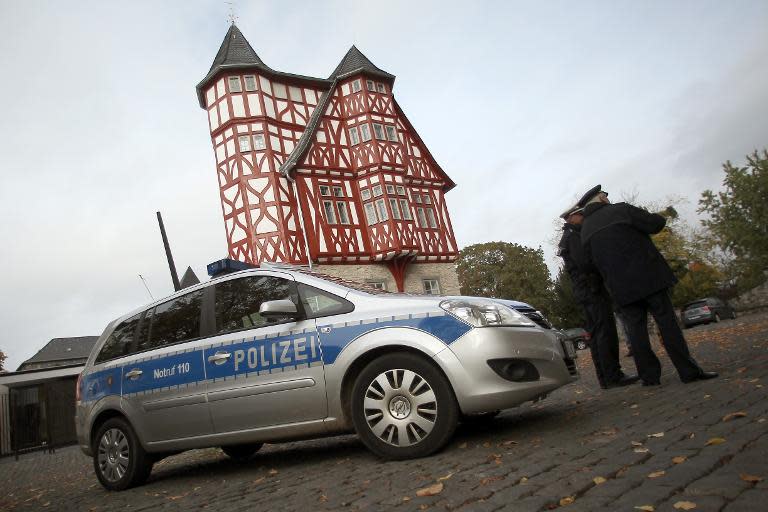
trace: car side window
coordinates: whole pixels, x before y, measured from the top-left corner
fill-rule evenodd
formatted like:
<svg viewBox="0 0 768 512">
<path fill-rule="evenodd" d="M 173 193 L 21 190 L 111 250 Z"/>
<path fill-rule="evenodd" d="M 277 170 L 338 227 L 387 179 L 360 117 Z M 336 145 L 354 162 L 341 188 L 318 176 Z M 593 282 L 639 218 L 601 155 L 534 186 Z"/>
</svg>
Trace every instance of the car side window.
<svg viewBox="0 0 768 512">
<path fill-rule="evenodd" d="M 325 291 L 300 283 L 298 286 L 299 294 L 308 319 L 341 314 L 350 312 L 354 310 L 354 305 L 350 302 L 342 298 Z"/>
<path fill-rule="evenodd" d="M 96 364 L 109 360 L 128 355 L 130 351 L 135 337 L 136 331 L 141 315 L 139 314 L 124 321 L 117 325 L 105 342 L 95 360 Z"/>
<path fill-rule="evenodd" d="M 258 312 L 262 303 L 274 300 L 290 300 L 299 308 L 298 297 L 294 281 L 272 276 L 249 276 L 221 282 L 215 285 L 215 315 L 216 333 L 219 334 L 291 321 L 291 317 L 279 318 L 265 318 Z"/>
<path fill-rule="evenodd" d="M 138 346 L 138 351 L 155 349 L 163 346 L 183 342 L 200 337 L 200 322 L 203 291 L 198 290 L 158 305 L 152 310 L 148 311 L 142 323 L 140 339 Z"/>
</svg>

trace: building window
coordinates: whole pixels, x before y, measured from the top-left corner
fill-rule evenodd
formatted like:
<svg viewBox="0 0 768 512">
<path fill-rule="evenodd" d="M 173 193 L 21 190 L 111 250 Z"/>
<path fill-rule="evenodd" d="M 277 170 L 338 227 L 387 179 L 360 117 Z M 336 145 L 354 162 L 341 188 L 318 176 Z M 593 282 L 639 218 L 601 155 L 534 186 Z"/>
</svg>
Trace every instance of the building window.
<svg viewBox="0 0 768 512">
<path fill-rule="evenodd" d="M 382 193 L 382 188 L 380 184 L 379 184 L 372 186 L 373 196 L 376 197 L 381 196 L 383 192 Z"/>
<path fill-rule="evenodd" d="M 424 194 L 423 200 L 424 204 L 432 204 L 431 196 L 427 193 L 428 194 Z"/>
<path fill-rule="evenodd" d="M 367 80 L 366 82 L 367 90 L 373 92 L 377 91 L 376 90 L 374 82 L 371 80 Z"/>
<path fill-rule="evenodd" d="M 410 210 L 408 203 L 406 199 L 400 199 L 400 206 L 402 211 L 402 215 L 404 220 L 412 220 L 412 218 Z"/>
<path fill-rule="evenodd" d="M 377 219 L 375 209 L 372 203 L 367 203 L 364 205 L 365 209 L 366 219 L 368 226 L 373 225 L 377 223 Z"/>
<path fill-rule="evenodd" d="M 360 127 L 361 133 L 361 137 L 363 142 L 366 142 L 371 140 L 371 135 L 369 126 L 367 123 L 363 123 Z"/>
<path fill-rule="evenodd" d="M 435 217 L 434 210 L 430 208 L 426 210 L 428 221 L 428 223 L 430 228 L 437 228 L 436 218 Z"/>
<path fill-rule="evenodd" d="M 430 295 L 440 295 L 440 290 L 439 283 L 437 279 L 425 279 L 421 282 L 423 283 L 424 293 Z"/>
<path fill-rule="evenodd" d="M 398 220 L 402 219 L 401 218 L 400 212 L 399 210 L 398 203 L 397 199 L 393 198 L 389 199 L 390 208 L 392 212 L 393 219 Z"/>
<path fill-rule="evenodd" d="M 413 193 L 413 198 L 416 204 L 421 204 L 422 200 L 421 199 L 421 195 L 418 193 Z"/>
<path fill-rule="evenodd" d="M 256 91 L 256 77 L 253 75 L 246 75 L 245 77 L 244 75 L 245 86 L 245 90 L 250 92 L 251 91 Z"/>
<path fill-rule="evenodd" d="M 384 199 L 379 199 L 375 201 L 376 209 L 378 216 L 380 221 L 388 221 L 389 217 Z"/>
<path fill-rule="evenodd" d="M 247 152 L 251 150 L 250 140 L 250 136 L 239 136 L 238 139 L 239 146 L 240 152 Z"/>
<path fill-rule="evenodd" d="M 390 125 L 386 125 L 387 140 L 395 142 L 398 142 L 396 129 L 395 127 Z"/>
<path fill-rule="evenodd" d="M 378 140 L 385 140 L 385 136 L 383 127 L 381 124 L 375 123 L 373 125 L 375 138 Z"/>
<path fill-rule="evenodd" d="M 361 89 L 361 83 L 359 79 L 352 82 L 352 92 L 355 93 L 360 91 Z"/>
<path fill-rule="evenodd" d="M 323 205 L 326 218 L 328 224 L 336 224 L 336 218 L 334 210 L 332 201 L 323 201 Z"/>
<path fill-rule="evenodd" d="M 344 198 L 344 193 L 342 187 L 338 186 L 334 186 L 333 189 L 333 193 L 334 197 Z"/>
<path fill-rule="evenodd" d="M 378 92 L 382 93 L 386 93 L 386 88 L 383 83 L 378 83 L 377 86 Z"/>
<path fill-rule="evenodd" d="M 331 195 L 330 191 L 330 187 L 326 185 L 322 185 L 319 187 L 320 193 L 323 196 L 329 196 Z"/>
<path fill-rule="evenodd" d="M 362 189 L 364 190 L 361 190 L 361 197 L 364 201 L 369 199 L 371 198 L 371 194 L 370 190 L 366 189 Z"/>
<path fill-rule="evenodd" d="M 350 224 L 347 209 L 346 202 L 337 202 L 336 205 L 337 206 L 339 222 L 342 224 Z"/>
<path fill-rule="evenodd" d="M 389 184 L 386 185 L 386 190 L 388 194 L 393 195 L 395 194 L 395 188 L 393 185 Z"/>
<path fill-rule="evenodd" d="M 397 186 L 397 195 L 405 196 L 405 188 L 402 186 Z"/>
<path fill-rule="evenodd" d="M 253 146 L 255 150 L 262 150 L 266 149 L 265 138 L 263 134 L 257 134 L 253 135 Z"/>
<path fill-rule="evenodd" d="M 366 284 L 367 284 L 375 289 L 387 291 L 386 284 L 386 283 L 382 281 L 368 281 Z"/>
<path fill-rule="evenodd" d="M 349 127 L 350 139 L 352 145 L 358 145 L 360 141 L 357 127 L 351 127 L 350 129 Z"/>
<path fill-rule="evenodd" d="M 230 93 L 237 93 L 242 92 L 241 84 L 240 79 L 239 77 L 229 77 L 229 87 Z"/>
<path fill-rule="evenodd" d="M 424 210 L 423 208 L 418 208 L 417 211 L 417 218 L 419 227 L 424 228 L 428 227 L 427 226 Z"/>
</svg>

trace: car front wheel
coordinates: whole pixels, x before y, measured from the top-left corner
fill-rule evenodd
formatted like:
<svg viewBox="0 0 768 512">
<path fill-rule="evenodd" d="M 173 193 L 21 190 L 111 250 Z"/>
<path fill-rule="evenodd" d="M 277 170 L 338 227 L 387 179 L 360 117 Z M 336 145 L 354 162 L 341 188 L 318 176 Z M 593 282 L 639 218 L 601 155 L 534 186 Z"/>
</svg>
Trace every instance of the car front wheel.
<svg viewBox="0 0 768 512">
<path fill-rule="evenodd" d="M 101 484 L 108 490 L 119 491 L 144 483 L 150 474 L 153 464 L 152 460 L 144 450 L 130 424 L 124 418 L 116 417 L 108 420 L 98 429 L 94 442 L 93 459 L 96 475 Z"/>
<path fill-rule="evenodd" d="M 453 391 L 447 379 L 438 369 L 421 357 L 407 353 L 398 353 L 383 356 L 369 363 L 358 376 L 352 389 L 351 412 L 354 427 L 362 441 L 372 452 L 386 459 L 399 460 L 427 456 L 443 448 L 454 432 L 458 421 L 459 411 Z"/>
</svg>

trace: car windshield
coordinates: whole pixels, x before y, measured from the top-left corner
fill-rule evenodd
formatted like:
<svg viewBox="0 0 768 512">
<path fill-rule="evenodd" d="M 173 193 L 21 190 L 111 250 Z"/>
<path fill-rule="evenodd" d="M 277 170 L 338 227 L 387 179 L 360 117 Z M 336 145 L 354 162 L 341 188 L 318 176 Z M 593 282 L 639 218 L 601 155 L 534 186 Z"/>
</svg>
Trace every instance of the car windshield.
<svg viewBox="0 0 768 512">
<path fill-rule="evenodd" d="M 691 303 L 685 306 L 685 310 L 691 310 L 689 309 L 699 308 L 707 305 L 706 299 L 701 301 L 699 301 Z"/>
</svg>

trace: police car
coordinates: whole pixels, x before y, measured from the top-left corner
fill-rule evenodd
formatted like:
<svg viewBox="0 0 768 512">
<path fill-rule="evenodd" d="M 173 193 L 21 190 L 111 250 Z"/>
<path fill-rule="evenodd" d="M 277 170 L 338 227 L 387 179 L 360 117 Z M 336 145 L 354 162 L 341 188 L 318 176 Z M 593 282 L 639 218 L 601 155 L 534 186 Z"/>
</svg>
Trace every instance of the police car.
<svg viewBox="0 0 768 512">
<path fill-rule="evenodd" d="M 99 338 L 78 381 L 76 423 L 79 444 L 84 453 L 92 457 L 96 474 L 103 487 L 118 491 L 144 482 L 156 460 L 185 449 L 218 446 L 231 458 L 248 459 L 265 443 L 314 437 L 354 430 L 369 449 L 386 460 L 426 456 L 440 449 L 449 441 L 460 418 L 513 407 L 542 397 L 577 378 L 574 347 L 560 339 L 556 332 L 531 320 L 511 306 L 483 298 L 419 296 L 392 294 L 299 269 L 269 268 L 232 273 L 183 290 L 113 321 Z"/>
</svg>

